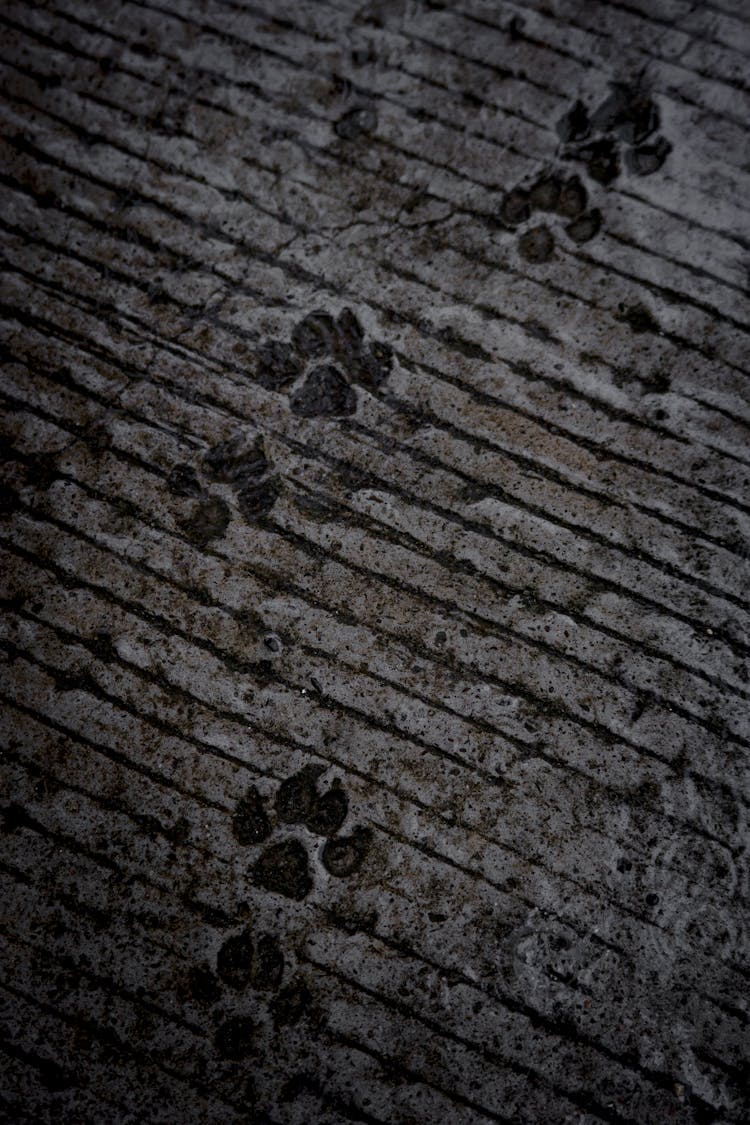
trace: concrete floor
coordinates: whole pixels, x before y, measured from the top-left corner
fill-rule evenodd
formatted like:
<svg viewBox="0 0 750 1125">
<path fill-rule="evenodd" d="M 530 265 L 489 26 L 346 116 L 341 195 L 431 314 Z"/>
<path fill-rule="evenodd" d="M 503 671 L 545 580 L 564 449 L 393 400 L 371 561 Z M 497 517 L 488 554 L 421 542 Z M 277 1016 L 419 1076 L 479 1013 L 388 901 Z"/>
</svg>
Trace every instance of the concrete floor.
<svg viewBox="0 0 750 1125">
<path fill-rule="evenodd" d="M 0 12 L 3 421 L 2 566 L 3 952 L 0 1114 L 3 1122 L 483 1125 L 729 1123 L 748 1121 L 748 845 L 750 445 L 748 441 L 750 8 L 745 0 L 524 0 L 257 0 L 6 0 Z"/>
</svg>

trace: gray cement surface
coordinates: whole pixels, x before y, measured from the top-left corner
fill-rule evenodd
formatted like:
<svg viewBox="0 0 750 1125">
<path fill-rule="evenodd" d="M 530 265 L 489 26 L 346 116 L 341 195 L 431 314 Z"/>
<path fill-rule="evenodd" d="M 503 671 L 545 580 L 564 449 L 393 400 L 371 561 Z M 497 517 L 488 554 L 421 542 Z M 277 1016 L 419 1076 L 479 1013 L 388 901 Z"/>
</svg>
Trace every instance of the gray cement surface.
<svg viewBox="0 0 750 1125">
<path fill-rule="evenodd" d="M 2 543 L 3 949 L 0 1115 L 4 1123 L 512 1124 L 726 1125 L 748 1121 L 748 867 L 750 272 L 750 8 L 745 0 L 523 0 L 6 0 L 0 12 L 3 427 Z"/>
</svg>

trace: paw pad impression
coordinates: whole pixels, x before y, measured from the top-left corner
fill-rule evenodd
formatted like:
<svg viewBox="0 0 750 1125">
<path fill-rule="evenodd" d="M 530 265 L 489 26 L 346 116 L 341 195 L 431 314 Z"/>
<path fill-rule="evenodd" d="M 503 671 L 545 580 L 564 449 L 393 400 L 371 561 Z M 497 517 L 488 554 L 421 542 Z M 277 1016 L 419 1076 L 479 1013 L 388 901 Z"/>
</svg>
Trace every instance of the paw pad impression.
<svg viewBox="0 0 750 1125">
<path fill-rule="evenodd" d="M 615 82 L 611 84 L 611 93 L 591 115 L 582 101 L 578 100 L 558 124 L 558 133 L 567 146 L 565 158 L 584 162 L 591 178 L 605 185 L 611 183 L 620 173 L 622 165 L 621 146 L 625 148 L 624 160 L 629 170 L 640 177 L 651 174 L 660 168 L 671 150 L 671 144 L 662 136 L 656 134 L 660 124 L 658 110 L 652 98 L 636 85 Z"/>
<path fill-rule="evenodd" d="M 240 1061 L 255 1053 L 262 1007 L 257 996 L 252 996 L 252 1015 L 240 1012 L 230 1015 L 216 1006 L 224 999 L 231 1005 L 244 1002 L 248 992 L 271 994 L 267 1005 L 276 1028 L 296 1022 L 313 1011 L 312 995 L 305 982 L 296 976 L 283 985 L 288 966 L 277 935 L 263 932 L 257 936 L 249 925 L 226 939 L 218 951 L 214 969 L 205 964 L 196 966 L 189 973 L 189 989 L 194 1003 L 215 1008 L 216 1027 L 213 1038 L 217 1054 L 226 1061 Z"/>
<path fill-rule="evenodd" d="M 547 222 L 526 226 L 535 214 L 541 212 L 567 220 L 564 227 L 566 235 L 574 242 L 580 244 L 594 237 L 601 228 L 602 218 L 599 209 L 588 209 L 588 193 L 578 176 L 564 176 L 549 171 L 540 176 L 530 187 L 516 186 L 506 193 L 501 204 L 500 217 L 504 224 L 513 229 L 524 227 L 518 241 L 519 253 L 528 261 L 535 263 L 546 262 L 552 255 L 555 243 L 553 234 Z"/>
<path fill-rule="evenodd" d="M 348 798 L 339 781 L 335 779 L 327 790 L 320 792 L 317 782 L 326 769 L 322 765 L 308 764 L 280 784 L 275 798 L 272 818 L 255 786 L 251 786 L 237 804 L 232 823 L 234 836 L 242 846 L 266 844 L 252 868 L 254 882 L 264 889 L 294 900 L 303 900 L 312 889 L 313 883 L 307 847 L 301 838 L 292 835 L 275 842 L 266 843 L 274 832 L 274 825 L 302 825 L 313 835 L 326 838 L 319 854 L 322 864 L 329 873 L 337 877 L 345 877 L 354 873 L 361 867 L 371 844 L 371 830 L 362 827 L 354 828 L 348 836 L 337 836 L 348 816 Z"/>
<path fill-rule="evenodd" d="M 289 393 L 291 411 L 301 417 L 329 417 L 350 415 L 355 412 L 357 403 L 355 385 L 376 390 L 388 376 L 392 363 L 392 353 L 388 346 L 378 342 L 366 343 L 361 325 L 352 311 L 345 307 L 336 318 L 324 310 L 315 310 L 294 325 L 289 342 L 273 339 L 266 340 L 257 352 L 256 381 L 266 389 Z"/>
<path fill-rule="evenodd" d="M 230 522 L 231 514 L 229 506 L 224 499 L 216 495 L 206 493 L 201 478 L 217 483 L 231 485 L 242 513 L 248 520 L 258 520 L 270 512 L 280 493 L 279 480 L 271 471 L 271 465 L 266 456 L 262 437 L 258 435 L 251 440 L 243 434 L 219 443 L 209 450 L 203 459 L 199 476 L 194 467 L 185 463 L 175 464 L 168 478 L 168 485 L 176 495 L 194 498 L 191 510 L 180 525 L 193 541 L 202 546 L 224 534 Z"/>
</svg>

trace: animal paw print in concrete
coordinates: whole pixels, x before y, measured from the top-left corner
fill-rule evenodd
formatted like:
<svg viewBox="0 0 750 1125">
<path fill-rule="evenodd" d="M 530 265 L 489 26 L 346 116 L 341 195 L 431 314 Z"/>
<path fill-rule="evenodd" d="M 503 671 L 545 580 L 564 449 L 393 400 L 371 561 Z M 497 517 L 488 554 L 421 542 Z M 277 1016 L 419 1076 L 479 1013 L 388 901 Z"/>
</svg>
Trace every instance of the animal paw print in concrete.
<svg viewBox="0 0 750 1125">
<path fill-rule="evenodd" d="M 206 491 L 207 481 L 232 485 L 241 513 L 250 520 L 257 520 L 270 512 L 280 492 L 279 479 L 272 474 L 270 463 L 266 456 L 262 437 L 247 438 L 242 434 L 213 446 L 204 457 L 198 472 L 192 465 L 182 463 L 175 466 L 168 477 L 169 488 L 178 495 L 192 497 L 194 502 L 188 515 L 181 523 L 183 530 L 200 546 L 205 546 L 211 540 L 223 536 L 232 515 L 229 506 L 222 497 Z"/>
<path fill-rule="evenodd" d="M 213 968 L 205 964 L 194 967 L 189 973 L 188 986 L 192 1002 L 214 1009 L 214 1045 L 218 1055 L 227 1061 L 239 1061 L 254 1053 L 260 1024 L 266 1013 L 270 1016 L 276 1029 L 297 1023 L 313 1011 L 313 1001 L 309 988 L 302 979 L 294 974 L 284 984 L 284 977 L 291 975 L 278 936 L 265 932 L 256 934 L 250 925 L 225 939 L 219 950 Z M 231 1009 L 237 1003 L 252 1006 L 252 1016 L 244 1012 L 228 1015 L 227 1008 Z"/>
<path fill-rule="evenodd" d="M 518 185 L 506 194 L 501 205 L 500 216 L 505 225 L 513 229 L 522 230 L 518 242 L 519 253 L 528 261 L 538 264 L 547 261 L 553 255 L 555 240 L 549 221 L 540 223 L 531 220 L 540 213 L 546 214 L 557 223 L 562 221 L 565 235 L 578 245 L 592 239 L 601 228 L 602 218 L 598 208 L 588 209 L 588 192 L 577 175 L 566 177 L 554 172 L 544 173 L 529 187 Z"/>
<path fill-rule="evenodd" d="M 300 417 L 324 417 L 352 415 L 357 406 L 356 385 L 372 390 L 377 389 L 389 375 L 393 354 L 388 346 L 378 342 L 366 342 L 362 328 L 353 312 L 346 307 L 336 318 L 324 310 L 313 311 L 295 325 L 289 342 L 273 339 L 265 340 L 257 354 L 256 381 L 267 389 L 288 392 L 292 411 Z"/>
<path fill-rule="evenodd" d="M 348 835 L 338 835 L 348 816 L 348 797 L 337 779 L 322 793 L 318 787 L 319 778 L 325 771 L 325 766 L 309 764 L 280 784 L 270 815 L 258 790 L 252 785 L 238 803 L 233 819 L 233 832 L 239 843 L 245 846 L 265 845 L 252 866 L 252 876 L 256 886 L 294 900 L 303 900 L 313 888 L 313 882 L 307 845 L 301 835 L 288 835 L 278 841 L 266 843 L 279 827 L 296 825 L 325 840 L 320 849 L 320 859 L 325 870 L 335 877 L 345 877 L 354 874 L 362 865 L 370 847 L 371 833 L 369 829 L 355 826 Z"/>
<path fill-rule="evenodd" d="M 250 926 L 226 940 L 218 952 L 216 964 L 216 975 L 227 988 L 246 997 L 249 991 L 266 993 L 267 1006 L 275 1028 L 298 1023 L 312 1008 L 312 996 L 305 982 L 296 976 L 282 986 L 286 966 L 279 940 L 273 935 L 265 933 L 255 938 Z M 257 1020 L 243 1013 L 222 1020 L 216 1029 L 214 1043 L 218 1054 L 226 1060 L 240 1060 L 253 1052 L 257 1029 Z M 259 996 L 252 995 L 254 1009 L 260 1009 Z"/>
<path fill-rule="evenodd" d="M 578 100 L 558 124 L 558 133 L 566 146 L 564 158 L 584 163 L 591 179 L 608 186 L 621 173 L 623 157 L 626 167 L 636 175 L 643 176 L 651 174 L 660 168 L 671 150 L 671 145 L 664 137 L 658 134 L 659 118 L 658 110 L 652 98 L 637 86 L 623 83 L 612 83 L 610 94 L 591 115 L 583 102 Z"/>
<path fill-rule="evenodd" d="M 262 437 L 258 436 L 251 442 L 237 436 L 214 446 L 205 456 L 203 464 L 204 473 L 214 481 L 229 484 L 233 487 L 241 510 L 248 518 L 255 519 L 267 514 L 272 508 L 280 492 L 278 480 L 271 472 L 271 466 L 267 458 Z"/>
<path fill-rule="evenodd" d="M 273 802 L 265 802 L 255 786 L 251 786 L 237 804 L 232 821 L 233 834 L 240 845 L 259 849 L 251 870 L 255 886 L 293 900 L 303 900 L 314 887 L 308 849 L 310 836 L 323 838 L 320 855 L 323 867 L 333 876 L 343 878 L 352 875 L 362 866 L 370 847 L 371 832 L 363 827 L 353 827 L 348 834 L 340 834 L 349 813 L 348 797 L 338 779 L 325 790 L 318 785 L 325 766 L 310 763 L 279 784 Z M 214 1048 L 221 1059 L 239 1062 L 255 1053 L 261 1025 L 269 1016 L 275 1029 L 320 1016 L 307 983 L 293 969 L 276 935 L 246 926 L 227 937 L 219 949 L 213 965 L 205 963 L 193 966 L 188 973 L 186 994 L 192 1003 L 213 1011 Z M 294 825 L 297 833 L 273 841 L 273 836 Z"/>
</svg>

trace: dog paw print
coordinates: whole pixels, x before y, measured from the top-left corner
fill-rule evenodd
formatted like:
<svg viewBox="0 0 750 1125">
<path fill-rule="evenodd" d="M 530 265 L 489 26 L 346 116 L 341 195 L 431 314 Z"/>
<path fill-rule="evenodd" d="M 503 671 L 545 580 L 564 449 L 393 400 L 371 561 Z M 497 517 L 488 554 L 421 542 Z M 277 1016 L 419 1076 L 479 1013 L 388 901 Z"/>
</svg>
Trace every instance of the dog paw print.
<svg viewBox="0 0 750 1125">
<path fill-rule="evenodd" d="M 335 779 L 328 789 L 321 793 L 317 784 L 326 767 L 310 764 L 280 783 L 271 815 L 255 785 L 249 788 L 236 807 L 232 824 L 234 836 L 242 846 L 265 845 L 252 866 L 253 881 L 261 888 L 294 900 L 303 900 L 314 887 L 307 846 L 299 836 L 287 836 L 275 842 L 268 842 L 276 830 L 284 826 L 303 826 L 310 834 L 324 838 L 319 858 L 326 871 L 336 877 L 348 877 L 360 869 L 370 848 L 371 831 L 363 827 L 354 827 L 348 835 L 337 835 L 348 817 L 348 798 L 339 781 Z"/>
<path fill-rule="evenodd" d="M 257 519 L 266 514 L 272 509 L 280 491 L 278 479 L 271 473 L 271 466 L 266 455 L 262 436 L 256 436 L 252 441 L 236 436 L 215 446 L 206 454 L 203 464 L 204 473 L 214 481 L 231 485 L 235 492 L 240 509 L 249 519 Z"/>
<path fill-rule="evenodd" d="M 265 932 L 256 939 L 250 926 L 228 938 L 217 953 L 216 975 L 227 988 L 244 996 L 248 991 L 266 993 L 268 1011 L 276 1028 L 297 1023 L 312 1010 L 312 996 L 308 987 L 302 979 L 293 976 L 286 984 L 282 984 L 286 968 L 285 959 L 278 938 Z M 214 1042 L 218 1054 L 224 1059 L 236 1060 L 246 1057 L 255 1047 L 257 1021 L 246 1015 L 235 1015 L 221 1020 L 216 1030 Z M 259 1008 L 258 997 L 254 996 L 254 1007 Z"/>
<path fill-rule="evenodd" d="M 597 208 L 588 209 L 588 192 L 576 175 L 566 177 L 553 172 L 544 174 L 528 187 L 519 185 L 507 192 L 501 205 L 500 216 L 504 224 L 512 229 L 523 229 L 518 241 L 519 252 L 528 262 L 541 263 L 549 260 L 554 250 L 555 242 L 553 233 L 548 222 L 530 224 L 531 217 L 541 212 L 563 221 L 565 233 L 569 239 L 578 244 L 584 243 L 594 237 L 601 228 L 602 221 L 601 212 Z"/>
<path fill-rule="evenodd" d="M 265 454 L 263 439 L 260 435 L 250 439 L 241 434 L 213 446 L 204 457 L 198 471 L 190 464 L 182 463 L 175 465 L 168 477 L 167 484 L 175 494 L 193 499 L 189 513 L 181 522 L 181 527 L 193 541 L 202 546 L 225 533 L 231 518 L 231 509 L 222 497 L 206 491 L 208 482 L 232 485 L 241 513 L 249 520 L 257 520 L 269 513 L 280 493 L 280 485 Z"/>
<path fill-rule="evenodd" d="M 192 1002 L 203 1008 L 212 1008 L 214 1026 L 213 1043 L 219 1057 L 228 1061 L 239 1061 L 254 1053 L 261 1022 L 269 1015 L 275 1029 L 298 1023 L 303 1017 L 314 1014 L 313 998 L 307 984 L 290 970 L 278 936 L 265 932 L 255 933 L 252 926 L 245 926 L 242 930 L 229 936 L 219 949 L 213 967 L 206 964 L 194 966 L 188 973 L 187 992 Z M 252 1005 L 252 1016 L 243 1011 L 228 1014 L 235 1005 L 245 1006 Z"/>
<path fill-rule="evenodd" d="M 292 412 L 303 418 L 353 415 L 357 406 L 356 385 L 372 390 L 377 389 L 387 377 L 391 369 L 392 355 L 390 348 L 379 342 L 366 343 L 362 327 L 353 312 L 346 307 L 336 318 L 324 310 L 317 310 L 307 315 L 295 325 L 289 342 L 269 338 L 262 344 L 257 354 L 256 380 L 264 388 L 288 393 Z"/>
<path fill-rule="evenodd" d="M 338 779 L 323 791 L 318 784 L 325 769 L 323 765 L 308 764 L 280 784 L 270 809 L 255 786 L 250 787 L 236 805 L 232 821 L 233 835 L 241 845 L 261 848 L 251 870 L 255 886 L 293 900 L 303 900 L 314 887 L 308 849 L 298 834 L 273 841 L 274 834 L 286 826 L 304 827 L 310 835 L 324 838 L 319 857 L 325 869 L 335 877 L 351 876 L 362 866 L 370 847 L 371 833 L 367 828 L 355 827 L 347 834 L 340 834 L 349 813 L 348 797 Z M 195 1006 L 212 1009 L 214 1028 L 213 1041 L 217 1056 L 226 1061 L 240 1061 L 255 1053 L 262 1022 L 270 1018 L 276 1030 L 299 1022 L 304 1018 L 315 1021 L 319 1016 L 309 986 L 288 962 L 278 936 L 267 932 L 256 933 L 250 924 L 224 939 L 213 964 L 193 965 L 181 987 Z M 250 1007 L 252 1014 L 232 1009 Z"/>
<path fill-rule="evenodd" d="M 652 98 L 637 86 L 623 83 L 613 83 L 608 96 L 591 115 L 584 103 L 578 100 L 558 123 L 558 133 L 566 146 L 564 158 L 583 162 L 592 180 L 607 185 L 617 178 L 622 168 L 623 152 L 626 167 L 636 175 L 643 176 L 651 174 L 661 167 L 672 149 L 665 137 L 658 134 L 659 118 L 658 110 Z"/>
</svg>

